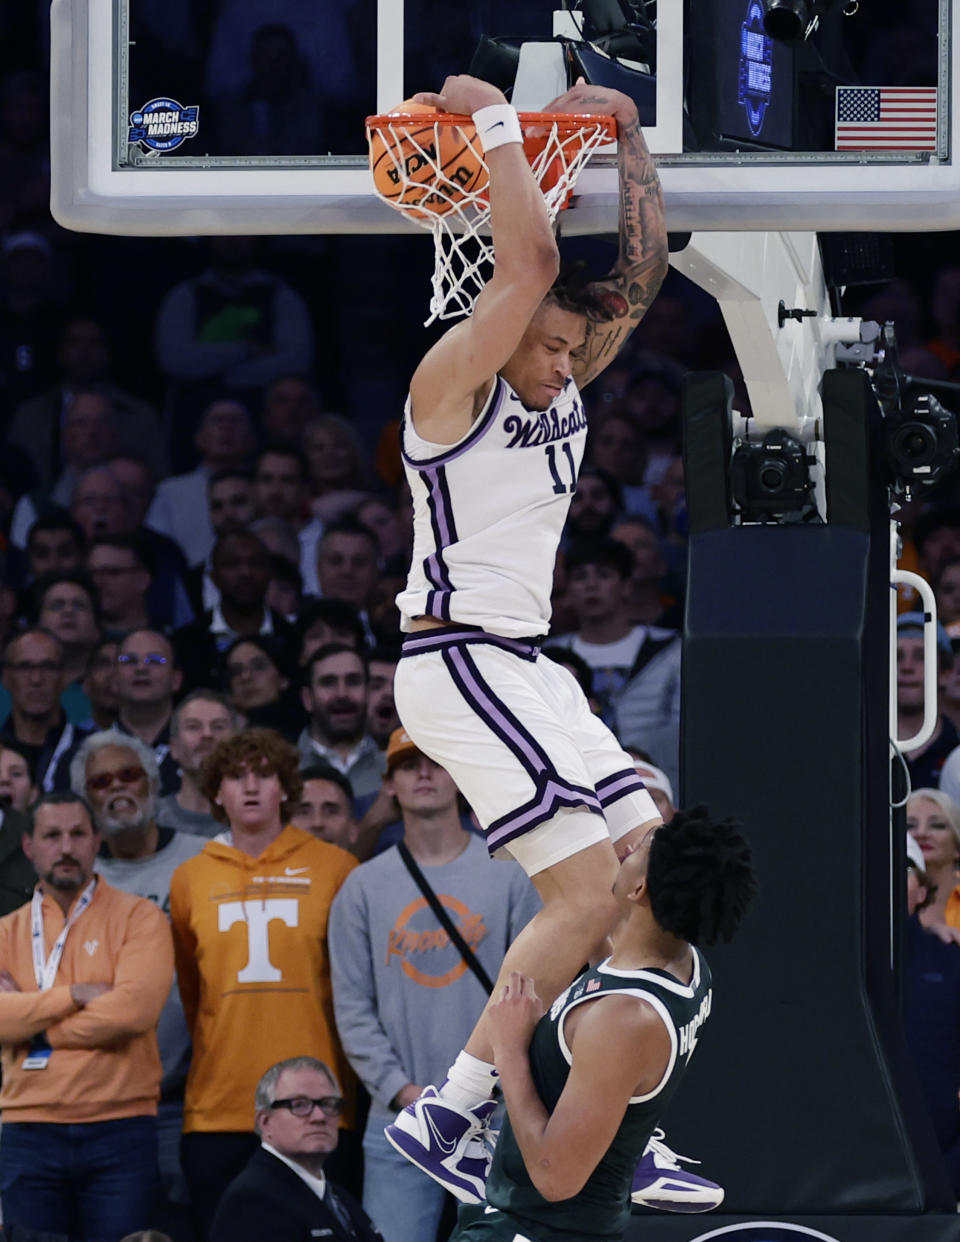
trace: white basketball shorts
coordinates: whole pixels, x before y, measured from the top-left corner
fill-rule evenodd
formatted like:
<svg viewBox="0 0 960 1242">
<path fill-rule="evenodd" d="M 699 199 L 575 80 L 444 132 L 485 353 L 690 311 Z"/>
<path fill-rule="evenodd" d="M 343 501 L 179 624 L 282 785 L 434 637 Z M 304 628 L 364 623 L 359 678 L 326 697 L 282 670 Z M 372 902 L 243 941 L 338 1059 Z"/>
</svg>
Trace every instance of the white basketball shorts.
<svg viewBox="0 0 960 1242">
<path fill-rule="evenodd" d="M 530 876 L 602 839 L 616 840 L 643 823 L 659 818 L 659 812 L 625 751 L 608 728 L 592 712 L 581 689 L 570 671 L 540 654 L 537 642 L 506 638 L 457 625 L 417 632 L 406 637 L 395 683 L 395 699 L 402 726 L 419 749 L 447 770 L 477 815 L 491 854 L 513 856 Z"/>
</svg>

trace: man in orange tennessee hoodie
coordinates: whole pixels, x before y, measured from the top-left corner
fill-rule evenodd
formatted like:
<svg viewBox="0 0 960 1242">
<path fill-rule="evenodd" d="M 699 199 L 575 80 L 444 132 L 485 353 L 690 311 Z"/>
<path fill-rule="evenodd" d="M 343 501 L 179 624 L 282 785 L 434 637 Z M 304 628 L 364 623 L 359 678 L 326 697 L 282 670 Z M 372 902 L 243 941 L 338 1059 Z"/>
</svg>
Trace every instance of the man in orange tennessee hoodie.
<svg viewBox="0 0 960 1242">
<path fill-rule="evenodd" d="M 181 1161 L 192 1199 L 198 1236 L 205 1236 L 222 1193 L 258 1147 L 250 1101 L 260 1076 L 276 1061 L 308 1054 L 332 1066 L 348 1097 L 354 1080 L 335 1033 L 326 926 L 332 900 L 357 860 L 348 852 L 289 825 L 302 790 L 297 751 L 272 730 L 253 728 L 221 741 L 200 767 L 199 784 L 215 816 L 229 828 L 174 872 L 169 892 L 179 988 L 193 1041 L 193 1058 L 186 1085 Z"/>
<path fill-rule="evenodd" d="M 100 843 L 86 802 L 72 793 L 50 793 L 37 802 L 21 844 L 39 879 L 31 902 L 0 920 L 0 1027 L 3 1129 L 0 1138 L 0 1195 L 4 1224 L 94 1241 L 111 1242 L 129 1232 L 149 1228 L 158 1184 L 156 1118 L 161 1072 L 155 1029 L 173 978 L 173 949 L 166 917 L 149 901 L 121 892 L 94 875 L 93 865 Z"/>
</svg>

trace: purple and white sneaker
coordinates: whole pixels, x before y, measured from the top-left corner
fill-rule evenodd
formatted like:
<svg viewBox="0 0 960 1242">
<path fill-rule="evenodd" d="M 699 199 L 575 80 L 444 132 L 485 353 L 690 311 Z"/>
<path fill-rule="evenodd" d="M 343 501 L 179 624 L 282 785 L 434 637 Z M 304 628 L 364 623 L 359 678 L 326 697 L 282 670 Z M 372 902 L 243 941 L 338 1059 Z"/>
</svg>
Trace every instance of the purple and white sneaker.
<svg viewBox="0 0 960 1242">
<path fill-rule="evenodd" d="M 484 1202 L 485 1183 L 492 1157 L 485 1140 L 485 1132 L 497 1104 L 491 1099 L 469 1109 L 462 1109 L 441 1098 L 434 1086 L 427 1086 L 417 1100 L 400 1112 L 392 1124 L 385 1127 L 384 1134 L 393 1147 L 462 1202 L 472 1204 Z"/>
<path fill-rule="evenodd" d="M 680 1161 L 697 1164 L 696 1160 L 675 1154 L 664 1142 L 664 1130 L 658 1129 L 653 1132 L 634 1174 L 630 1200 L 636 1205 L 677 1213 L 702 1213 L 715 1209 L 723 1202 L 724 1190 L 717 1184 L 680 1167 Z"/>
</svg>

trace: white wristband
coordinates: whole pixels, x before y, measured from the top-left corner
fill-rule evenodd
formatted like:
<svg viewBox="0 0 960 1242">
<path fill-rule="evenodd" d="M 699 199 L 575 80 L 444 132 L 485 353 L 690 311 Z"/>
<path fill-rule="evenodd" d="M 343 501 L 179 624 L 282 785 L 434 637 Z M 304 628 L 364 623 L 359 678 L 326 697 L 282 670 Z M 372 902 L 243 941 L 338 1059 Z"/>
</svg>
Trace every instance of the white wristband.
<svg viewBox="0 0 960 1242">
<path fill-rule="evenodd" d="M 479 109 L 471 115 L 484 152 L 490 151 L 502 145 L 515 142 L 522 143 L 523 137 L 516 110 L 510 105 L 505 103 L 489 105 Z"/>
</svg>

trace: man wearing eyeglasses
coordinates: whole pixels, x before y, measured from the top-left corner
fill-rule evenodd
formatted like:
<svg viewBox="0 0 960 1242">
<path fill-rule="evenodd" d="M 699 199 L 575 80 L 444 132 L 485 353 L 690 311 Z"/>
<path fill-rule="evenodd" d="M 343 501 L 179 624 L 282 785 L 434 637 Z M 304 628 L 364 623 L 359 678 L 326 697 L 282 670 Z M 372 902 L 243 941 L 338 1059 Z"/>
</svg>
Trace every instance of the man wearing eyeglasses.
<svg viewBox="0 0 960 1242">
<path fill-rule="evenodd" d="M 61 705 L 60 697 L 65 675 L 63 647 L 59 640 L 44 629 L 37 627 L 22 632 L 10 640 L 3 655 L 3 684 L 11 699 L 11 714 L 0 727 L 0 741 L 12 742 L 27 758 L 35 785 L 43 791 L 67 788 L 69 761 L 88 731 L 68 721 Z"/>
<path fill-rule="evenodd" d="M 34 597 L 37 623 L 60 640 L 64 655 L 64 674 L 61 702 L 70 720 L 81 722 L 89 716 L 91 706 L 82 686 L 92 653 L 100 638 L 97 593 L 92 583 L 82 572 L 48 574 L 38 579 L 34 586 Z"/>
<path fill-rule="evenodd" d="M 160 796 L 175 793 L 180 786 L 178 765 L 170 753 L 170 729 L 174 697 L 180 689 L 182 676 L 174 657 L 174 650 L 169 640 L 160 632 L 148 629 L 141 629 L 128 634 L 119 645 L 117 657 L 117 679 L 119 706 L 117 728 L 122 732 L 135 736 L 153 749 L 160 771 Z"/>
<path fill-rule="evenodd" d="M 286 1242 L 326 1237 L 342 1242 L 382 1242 L 380 1235 L 355 1199 L 328 1180 L 323 1169 L 328 1156 L 336 1149 L 339 1137 L 338 1120 L 345 1104 L 332 1070 L 320 1060 L 306 1056 L 281 1061 L 267 1070 L 258 1083 L 255 1096 L 255 1125 L 262 1144 L 224 1194 L 213 1222 L 209 1242 L 261 1242 L 265 1238 L 282 1238 Z"/>
<path fill-rule="evenodd" d="M 99 593 L 104 633 L 118 640 L 125 634 L 149 624 L 151 620 L 147 596 L 152 580 L 142 546 L 131 535 L 115 534 L 94 539 L 87 554 L 87 569 Z"/>
</svg>

